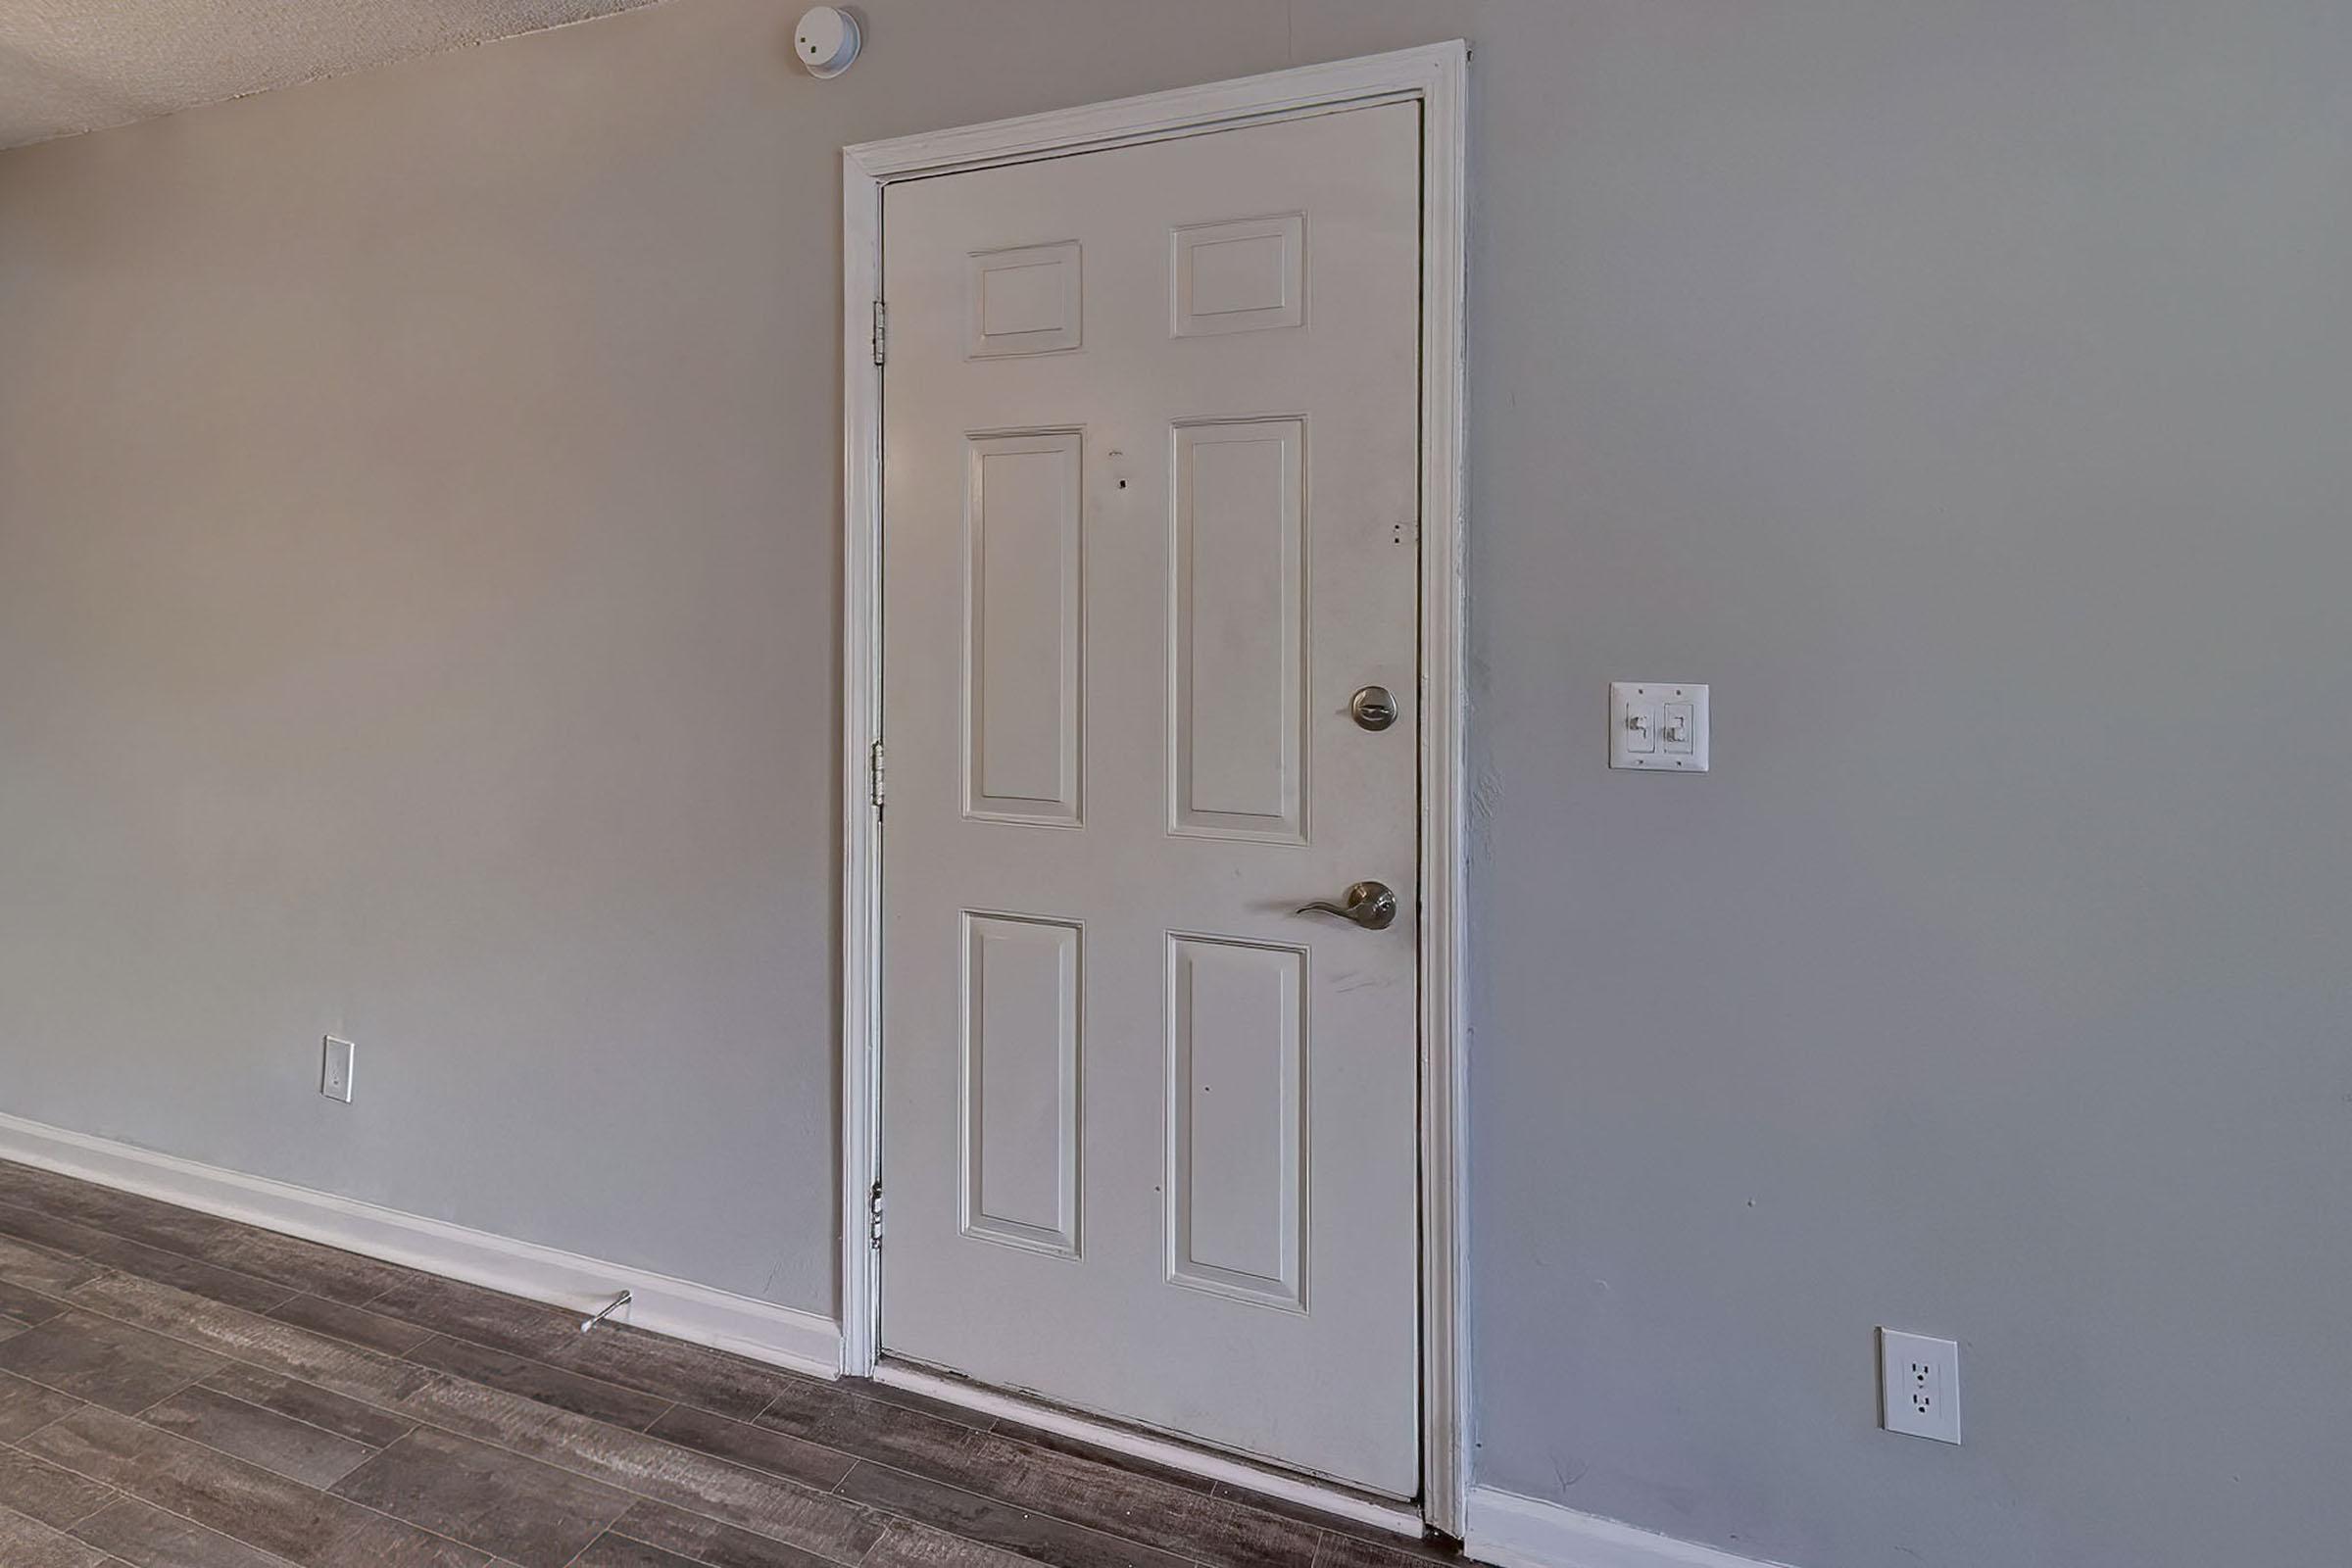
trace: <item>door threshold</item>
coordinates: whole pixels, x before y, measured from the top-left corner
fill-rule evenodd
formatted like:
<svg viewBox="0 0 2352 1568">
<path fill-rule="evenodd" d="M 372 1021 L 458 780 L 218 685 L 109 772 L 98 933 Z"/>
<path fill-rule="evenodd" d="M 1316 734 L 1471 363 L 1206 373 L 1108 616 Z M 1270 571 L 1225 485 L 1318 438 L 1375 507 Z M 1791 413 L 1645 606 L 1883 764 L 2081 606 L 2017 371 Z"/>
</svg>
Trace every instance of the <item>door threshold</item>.
<svg viewBox="0 0 2352 1568">
<path fill-rule="evenodd" d="M 1339 1483 L 1265 1465 L 1185 1442 L 887 1357 L 876 1363 L 874 1381 L 1076 1440 L 1132 1458 L 1416 1540 L 1425 1535 L 1424 1519 L 1409 1505 L 1354 1490 Z"/>
</svg>

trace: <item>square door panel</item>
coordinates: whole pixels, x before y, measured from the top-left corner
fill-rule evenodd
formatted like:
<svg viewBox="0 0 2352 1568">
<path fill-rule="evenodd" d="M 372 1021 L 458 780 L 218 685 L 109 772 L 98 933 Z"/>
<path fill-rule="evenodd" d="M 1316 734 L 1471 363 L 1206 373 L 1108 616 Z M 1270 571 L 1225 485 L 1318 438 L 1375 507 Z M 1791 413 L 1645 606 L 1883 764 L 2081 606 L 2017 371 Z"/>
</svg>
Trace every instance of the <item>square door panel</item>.
<svg viewBox="0 0 2352 1568">
<path fill-rule="evenodd" d="M 972 253 L 967 258 L 968 357 L 978 359 L 1073 351 L 1082 345 L 1082 248 L 1076 240 L 1045 245 Z"/>
<path fill-rule="evenodd" d="M 1208 336 L 1300 326 L 1304 318 L 1303 214 L 1294 214 L 1180 226 L 1172 231 L 1171 279 L 1171 331 L 1177 337 Z"/>
<path fill-rule="evenodd" d="M 1081 931 L 1075 922 L 966 911 L 963 926 L 959 1153 L 961 1229 L 966 1236 L 1065 1255 L 1078 1250 Z"/>
</svg>

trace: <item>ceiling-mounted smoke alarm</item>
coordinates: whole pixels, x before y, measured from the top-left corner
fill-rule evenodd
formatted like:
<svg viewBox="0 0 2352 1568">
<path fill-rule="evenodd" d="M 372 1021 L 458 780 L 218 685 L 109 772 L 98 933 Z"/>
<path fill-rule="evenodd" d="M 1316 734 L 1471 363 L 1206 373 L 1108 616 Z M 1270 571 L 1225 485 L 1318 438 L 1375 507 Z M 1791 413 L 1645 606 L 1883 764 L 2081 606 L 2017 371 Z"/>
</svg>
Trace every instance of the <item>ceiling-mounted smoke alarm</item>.
<svg viewBox="0 0 2352 1568">
<path fill-rule="evenodd" d="M 857 20 L 845 10 L 829 6 L 815 6 L 801 18 L 796 32 L 796 46 L 799 58 L 811 75 L 827 79 L 846 72 L 857 57 L 861 39 Z"/>
</svg>

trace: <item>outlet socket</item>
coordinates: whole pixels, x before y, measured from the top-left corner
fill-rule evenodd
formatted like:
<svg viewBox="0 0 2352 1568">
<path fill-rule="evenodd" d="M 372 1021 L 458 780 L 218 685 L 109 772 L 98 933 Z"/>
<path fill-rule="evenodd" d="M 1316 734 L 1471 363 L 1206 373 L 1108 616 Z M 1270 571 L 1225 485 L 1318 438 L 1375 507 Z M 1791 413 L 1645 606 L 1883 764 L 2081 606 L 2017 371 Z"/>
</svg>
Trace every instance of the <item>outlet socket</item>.
<svg viewBox="0 0 2352 1568">
<path fill-rule="evenodd" d="M 1953 1445 L 1961 1444 L 1958 1347 L 1956 1343 L 1881 1328 L 1879 1334 L 1881 1356 L 1881 1426 L 1886 1430 Z"/>
<path fill-rule="evenodd" d="M 353 1098 L 353 1082 L 356 1063 L 356 1045 L 329 1035 L 323 1039 L 320 1092 L 325 1098 L 349 1104 Z"/>
</svg>

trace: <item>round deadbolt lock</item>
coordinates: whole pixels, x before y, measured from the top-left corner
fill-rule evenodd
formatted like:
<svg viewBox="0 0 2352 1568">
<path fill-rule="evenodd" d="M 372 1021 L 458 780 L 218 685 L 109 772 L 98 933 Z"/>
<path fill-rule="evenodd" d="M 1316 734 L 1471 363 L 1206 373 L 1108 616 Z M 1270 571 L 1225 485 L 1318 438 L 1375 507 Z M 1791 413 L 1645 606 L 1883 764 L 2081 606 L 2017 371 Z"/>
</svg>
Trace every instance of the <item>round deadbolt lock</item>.
<svg viewBox="0 0 2352 1568">
<path fill-rule="evenodd" d="M 1396 704 L 1392 694 L 1385 686 L 1367 685 L 1354 693 L 1350 703 L 1350 712 L 1355 722 L 1367 731 L 1384 731 L 1394 724 L 1397 715 Z"/>
</svg>

